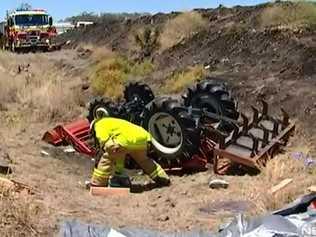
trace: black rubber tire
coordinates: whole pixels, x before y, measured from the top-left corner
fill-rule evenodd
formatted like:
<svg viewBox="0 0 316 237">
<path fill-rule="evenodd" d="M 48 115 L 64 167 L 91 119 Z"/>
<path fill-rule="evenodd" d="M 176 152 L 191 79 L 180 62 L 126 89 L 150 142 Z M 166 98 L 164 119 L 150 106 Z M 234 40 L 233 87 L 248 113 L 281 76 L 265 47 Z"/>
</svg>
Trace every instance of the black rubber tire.
<svg viewBox="0 0 316 237">
<path fill-rule="evenodd" d="M 226 85 L 226 84 L 219 81 L 215 79 L 208 79 L 201 81 L 188 89 L 187 93 L 183 95 L 184 105 L 187 107 L 192 106 L 193 108 L 204 109 L 206 108 L 209 112 L 215 113 L 219 115 L 227 117 L 234 120 L 237 120 L 239 116 L 239 113 L 237 109 L 237 105 L 236 101 L 232 98 L 231 94 Z M 234 127 L 229 124 L 225 122 L 221 121 L 219 127 L 219 129 L 225 132 L 228 132 L 232 131 Z"/>
<path fill-rule="evenodd" d="M 153 146 L 153 152 L 152 157 L 159 163 L 163 165 L 179 165 L 183 160 L 187 160 L 191 158 L 193 154 L 197 154 L 199 149 L 201 132 L 197 125 L 196 121 L 186 108 L 185 108 L 176 100 L 169 98 L 163 97 L 161 98 L 156 98 L 152 103 L 148 105 L 144 113 L 144 118 L 142 126 L 147 130 L 150 130 L 149 125 L 150 119 L 158 113 L 162 113 L 170 115 L 176 120 L 181 129 L 182 137 L 182 141 L 181 145 L 178 150 L 171 154 L 167 154 L 157 148 L 158 147 Z M 152 131 L 148 131 L 153 135 L 154 136 Z M 157 137 L 154 139 L 159 140 Z"/>
<path fill-rule="evenodd" d="M 117 107 L 111 100 L 103 98 L 104 97 L 97 97 L 93 99 L 92 99 L 89 104 L 88 107 L 88 114 L 87 118 L 91 123 L 95 118 L 95 111 L 99 108 L 104 108 L 108 111 L 110 116 L 113 117 L 119 117 L 119 113 Z"/>
<path fill-rule="evenodd" d="M 150 87 L 146 84 L 141 83 L 137 82 L 133 82 L 135 83 L 131 83 L 125 87 L 124 93 L 124 97 L 126 101 L 126 102 L 130 102 L 134 100 L 135 97 L 143 101 L 144 105 L 145 105 L 151 102 L 155 97 L 153 92 Z"/>
</svg>

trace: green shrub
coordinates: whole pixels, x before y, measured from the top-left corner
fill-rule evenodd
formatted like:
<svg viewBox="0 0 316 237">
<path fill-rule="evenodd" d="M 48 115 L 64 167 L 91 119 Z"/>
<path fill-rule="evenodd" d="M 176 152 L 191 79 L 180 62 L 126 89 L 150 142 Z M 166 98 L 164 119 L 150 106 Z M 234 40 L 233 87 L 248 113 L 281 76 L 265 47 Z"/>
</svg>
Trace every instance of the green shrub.
<svg viewBox="0 0 316 237">
<path fill-rule="evenodd" d="M 140 77 L 144 77 L 148 75 L 153 72 L 155 68 L 153 63 L 149 60 L 145 60 L 141 63 L 136 63 L 132 66 L 131 71 L 131 75 Z"/>
<path fill-rule="evenodd" d="M 135 77 L 143 77 L 147 75 L 152 72 L 154 68 L 153 64 L 149 61 L 145 61 L 142 63 L 134 63 L 123 57 L 115 55 L 111 58 L 106 58 L 100 61 L 93 66 L 89 76 L 92 88 L 94 93 L 98 95 L 112 98 L 116 99 L 122 96 L 124 85 L 128 79 Z"/>
<path fill-rule="evenodd" d="M 177 93 L 182 91 L 186 88 L 193 84 L 195 82 L 202 79 L 206 74 L 206 72 L 203 66 L 199 65 L 199 66 L 190 67 L 185 70 L 181 72 L 174 73 L 169 79 L 167 79 L 166 83 L 163 88 L 163 92 L 168 93 Z"/>
<path fill-rule="evenodd" d="M 145 58 L 147 58 L 151 57 L 154 52 L 159 48 L 159 33 L 158 29 L 150 28 L 151 27 L 147 27 L 141 30 L 134 36 L 136 45 L 139 49 L 139 58 L 142 62 Z"/>
</svg>

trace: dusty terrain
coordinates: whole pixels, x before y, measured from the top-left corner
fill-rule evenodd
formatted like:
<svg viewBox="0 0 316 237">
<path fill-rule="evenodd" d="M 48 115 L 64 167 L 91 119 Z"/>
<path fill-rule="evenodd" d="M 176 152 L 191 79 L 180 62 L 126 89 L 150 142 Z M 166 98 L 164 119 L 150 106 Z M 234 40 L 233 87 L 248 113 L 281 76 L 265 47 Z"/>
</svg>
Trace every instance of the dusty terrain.
<svg viewBox="0 0 316 237">
<path fill-rule="evenodd" d="M 41 142 L 41 138 L 44 132 L 58 124 L 70 121 L 84 115 L 86 104 L 95 92 L 88 85 L 92 67 L 95 62 L 91 54 L 102 45 L 122 53 L 129 47 L 129 30 L 141 28 L 145 25 L 156 24 L 161 27 L 166 20 L 175 15 L 157 15 L 152 17 L 144 17 L 133 22 L 117 23 L 121 27 L 98 25 L 94 28 L 65 37 L 73 40 L 70 49 L 44 54 L 32 54 L 16 55 L 6 52 L 0 53 L 0 155 L 8 154 L 12 163 L 13 172 L 9 177 L 30 186 L 33 191 L 32 195 L 22 193 L 17 196 L 27 196 L 27 202 L 36 206 L 36 213 L 26 213 L 26 219 L 32 216 L 31 227 L 25 230 L 26 236 L 35 235 L 50 236 L 58 232 L 59 225 L 63 220 L 76 219 L 82 221 L 119 227 L 127 226 L 158 229 L 164 231 L 202 229 L 215 231 L 219 225 L 240 212 L 251 214 L 263 213 L 281 206 L 306 191 L 306 187 L 315 182 L 315 168 L 307 169 L 302 162 L 293 160 L 290 156 L 290 151 L 302 151 L 316 158 L 316 127 L 314 123 L 316 119 L 316 79 L 315 56 L 316 36 L 314 30 L 307 28 L 286 28 L 264 27 L 259 24 L 256 17 L 263 11 L 264 6 L 243 8 L 204 10 L 198 10 L 208 21 L 208 27 L 163 52 L 155 52 L 151 58 L 156 66 L 154 71 L 142 79 L 152 85 L 157 95 L 171 73 L 198 64 L 208 67 L 208 74 L 221 78 L 229 84 L 244 111 L 259 98 L 264 98 L 272 105 L 271 110 L 277 114 L 283 106 L 297 122 L 297 130 L 285 153 L 274 159 L 262 173 L 257 176 L 228 176 L 222 177 L 231 183 L 227 190 L 212 190 L 208 188 L 208 180 L 214 176 L 211 170 L 196 174 L 177 176 L 171 176 L 173 186 L 120 198 L 92 198 L 84 188 L 84 181 L 89 178 L 92 164 L 87 158 L 75 153 L 69 154 L 65 153 L 62 148 L 53 148 Z M 277 195 L 270 195 L 265 191 L 285 178 L 294 178 L 294 183 Z M 98 32 L 103 26 L 108 30 L 104 37 L 93 37 L 93 32 Z M 133 58 L 136 53 L 130 49 L 126 55 Z M 25 225 L 25 221 L 19 220 L 16 225 Z M 89 50 L 81 50 L 89 44 Z M 242 27 L 238 24 L 243 20 Z"/>
</svg>

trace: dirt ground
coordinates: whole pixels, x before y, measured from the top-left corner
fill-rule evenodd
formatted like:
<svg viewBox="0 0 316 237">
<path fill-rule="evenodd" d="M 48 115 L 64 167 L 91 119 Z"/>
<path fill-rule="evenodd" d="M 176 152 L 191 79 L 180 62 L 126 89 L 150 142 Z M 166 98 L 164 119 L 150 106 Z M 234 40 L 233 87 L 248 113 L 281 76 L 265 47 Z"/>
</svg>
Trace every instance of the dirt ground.
<svg viewBox="0 0 316 237">
<path fill-rule="evenodd" d="M 292 119 L 297 122 L 296 132 L 285 152 L 275 159 L 271 163 L 259 176 L 223 176 L 230 184 L 227 190 L 213 190 L 208 187 L 209 180 L 216 177 L 211 170 L 195 174 L 171 175 L 172 185 L 167 188 L 158 189 L 138 194 L 131 194 L 127 197 L 96 198 L 89 195 L 84 186 L 84 182 L 89 179 L 92 165 L 89 159 L 76 153 L 65 153 L 62 148 L 51 147 L 41 141 L 43 134 L 55 126 L 84 116 L 86 104 L 92 95 L 91 89 L 87 89 L 89 69 L 93 62 L 90 57 L 79 52 L 75 47 L 84 44 L 109 45 L 119 51 L 123 51 L 127 48 L 128 30 L 152 23 L 151 18 L 144 17 L 136 22 L 122 24 L 117 29 L 115 25 L 105 28 L 110 32 L 115 29 L 114 35 L 96 38 L 90 37 L 100 28 L 91 28 L 89 38 L 80 41 L 82 35 L 76 33 L 73 48 L 44 54 L 29 54 L 17 55 L 6 52 L 0 52 L 0 155 L 8 154 L 12 163 L 13 172 L 9 177 L 30 186 L 34 193 L 30 196 L 39 208 L 35 224 L 38 228 L 34 235 L 51 236 L 57 233 L 61 223 L 65 220 L 77 219 L 84 222 L 120 227 L 124 226 L 146 228 L 164 231 L 192 230 L 199 229 L 216 231 L 219 225 L 228 221 L 240 211 L 250 215 L 261 213 L 278 208 L 306 191 L 306 187 L 315 184 L 315 169 L 309 170 L 302 163 L 294 161 L 289 154 L 293 151 L 302 151 L 316 158 L 316 127 L 314 123 L 316 119 L 316 102 L 315 31 L 306 30 L 302 33 L 295 33 L 292 29 L 278 30 L 260 28 L 254 19 L 262 10 L 263 6 L 230 9 L 200 10 L 209 20 L 210 27 L 169 50 L 153 56 L 153 60 L 157 67 L 153 74 L 144 79 L 159 94 L 160 86 L 171 72 L 190 65 L 200 64 L 211 68 L 210 75 L 217 76 L 228 83 L 234 95 L 238 99 L 241 110 L 247 112 L 257 99 L 265 99 L 271 106 L 271 112 L 278 115 L 281 107 L 288 111 Z M 294 178 L 294 183 L 278 195 L 269 195 L 266 191 L 285 178 Z M 225 27 L 239 23 L 243 18 L 248 27 L 238 31 Z M 167 18 L 163 15 L 157 15 L 152 18 L 158 24 L 162 24 Z"/>
<path fill-rule="evenodd" d="M 92 198 L 84 188 L 84 181 L 89 178 L 92 165 L 88 158 L 75 154 L 66 154 L 62 148 L 53 148 L 41 142 L 41 138 L 45 131 L 64 121 L 50 120 L 38 120 L 36 116 L 20 114 L 28 110 L 18 103 L 8 103 L 6 109 L 1 111 L 1 133 L 3 138 L 2 145 L 6 150 L 12 160 L 13 173 L 10 177 L 32 187 L 35 191 L 34 198 L 43 209 L 40 215 L 41 221 L 45 227 L 41 229 L 43 235 L 54 232 L 58 232 L 59 225 L 63 220 L 78 219 L 82 221 L 119 227 L 128 226 L 158 229 L 164 231 L 190 230 L 195 229 L 216 230 L 219 224 L 225 222 L 239 212 L 254 213 L 259 210 L 254 198 L 246 195 L 252 185 L 256 185 L 256 181 L 252 181 L 252 177 L 248 176 L 239 177 L 231 176 L 224 177 L 231 185 L 227 190 L 212 190 L 208 188 L 208 182 L 214 175 L 209 171 L 191 175 L 171 176 L 172 182 L 171 187 L 154 190 L 140 194 L 132 194 L 128 197 L 98 198 Z M 7 55 L 16 60 L 9 67 L 13 71 L 24 61 L 30 62 L 29 73 L 34 73 L 34 77 L 45 74 L 43 70 L 47 71 L 54 70 L 57 66 L 60 70 L 56 75 L 61 77 L 64 87 L 76 87 L 81 80 L 77 75 L 83 75 L 82 60 L 75 51 L 62 51 L 42 55 L 40 60 L 34 58 L 34 55 Z M 294 89 L 285 93 L 296 93 L 296 101 L 292 102 L 293 109 L 292 113 L 299 113 L 304 107 L 296 108 L 295 104 L 304 102 L 315 93 L 316 84 L 312 82 L 308 84 L 292 81 L 300 84 L 300 90 Z M 244 84 L 246 88 L 244 93 L 253 93 L 253 88 Z M 310 126 L 308 119 L 300 121 L 301 126 Z M 75 111 L 72 116 L 79 117 L 84 110 Z M 10 72 L 4 71 L 3 77 L 11 77 Z M 307 93 L 307 97 L 297 96 L 302 93 Z M 311 137 L 306 142 L 298 144 L 308 145 Z M 299 140 L 303 135 L 298 135 L 294 140 Z M 305 191 L 301 189 L 296 190 L 299 194 Z M 14 120 L 15 116 L 20 116 L 20 120 Z M 41 151 L 46 151 L 48 155 L 41 154 Z M 21 76 L 12 73 L 12 77 Z M 241 79 L 240 84 L 245 83 Z M 298 143 L 293 142 L 296 147 Z M 285 95 L 280 94 L 279 98 Z M 311 184 L 310 180 L 306 185 Z"/>
</svg>

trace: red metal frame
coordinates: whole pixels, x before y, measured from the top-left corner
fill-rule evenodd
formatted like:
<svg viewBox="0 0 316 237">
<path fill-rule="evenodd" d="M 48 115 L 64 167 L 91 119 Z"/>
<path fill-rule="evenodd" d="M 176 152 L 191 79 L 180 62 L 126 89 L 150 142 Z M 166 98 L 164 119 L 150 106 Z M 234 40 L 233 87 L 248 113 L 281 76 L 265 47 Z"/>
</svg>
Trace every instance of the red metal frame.
<svg viewBox="0 0 316 237">
<path fill-rule="evenodd" d="M 56 127 L 52 130 L 45 133 L 42 139 L 48 143 L 57 146 L 65 144 L 63 143 L 71 144 L 75 150 L 88 156 L 93 157 L 96 155 L 96 150 L 92 147 L 87 144 L 88 139 L 91 137 L 90 130 L 90 124 L 87 119 L 83 119 L 68 124 L 64 126 L 60 125 Z"/>
<path fill-rule="evenodd" d="M 228 165 L 220 166 L 220 161 L 224 158 L 236 163 L 244 165 L 248 167 L 254 168 L 259 170 L 273 154 L 274 151 L 281 145 L 282 141 L 287 141 L 291 133 L 296 126 L 292 123 L 287 126 L 278 136 L 274 138 L 252 158 L 241 156 L 220 148 L 220 145 L 214 142 L 210 138 L 206 137 L 201 139 L 200 149 L 199 154 L 194 155 L 191 159 L 180 164 L 181 167 L 172 167 L 175 168 L 181 168 L 194 171 L 206 170 L 207 163 L 213 163 L 214 172 L 218 174 L 223 174 L 228 167 Z M 71 144 L 75 150 L 90 157 L 95 157 L 97 152 L 94 148 L 89 145 L 88 141 L 91 137 L 89 120 L 83 119 L 68 124 L 64 126 L 61 125 L 56 127 L 52 130 L 45 133 L 43 140 L 53 145 L 57 146 L 65 144 Z"/>
<path fill-rule="evenodd" d="M 266 163 L 269 158 L 273 156 L 274 151 L 277 150 L 280 145 L 282 145 L 282 141 L 286 142 L 291 134 L 295 128 L 295 124 L 291 123 L 287 128 L 282 131 L 279 135 L 271 140 L 268 145 L 263 148 L 260 152 L 253 157 L 253 158 L 240 156 L 230 152 L 224 149 L 221 149 L 219 145 L 214 146 L 214 158 L 213 156 L 214 162 L 214 172 L 217 174 L 221 174 L 226 170 L 227 166 L 220 167 L 219 162 L 220 159 L 225 158 L 237 163 L 256 169 L 260 170 Z"/>
</svg>

